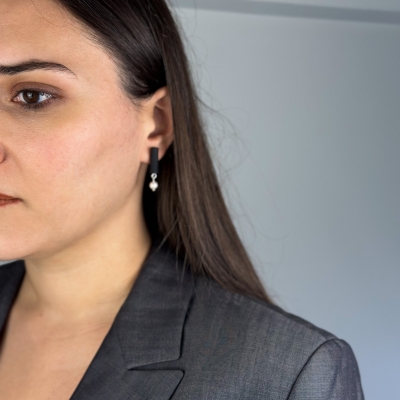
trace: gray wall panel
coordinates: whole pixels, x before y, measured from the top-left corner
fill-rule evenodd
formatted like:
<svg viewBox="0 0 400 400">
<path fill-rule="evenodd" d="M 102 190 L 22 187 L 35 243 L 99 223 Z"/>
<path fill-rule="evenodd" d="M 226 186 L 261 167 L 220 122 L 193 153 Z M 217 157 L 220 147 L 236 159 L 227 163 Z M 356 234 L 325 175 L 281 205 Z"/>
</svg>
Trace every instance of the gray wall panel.
<svg viewBox="0 0 400 400">
<path fill-rule="evenodd" d="M 327 1 L 323 2 L 308 2 L 298 1 L 294 4 L 283 1 L 276 2 L 264 1 L 240 0 L 172 0 L 172 4 L 182 7 L 208 10 L 233 12 L 249 14 L 269 15 L 304 18 L 368 22 L 384 23 L 391 24 L 400 24 L 400 2 L 397 8 L 379 7 L 375 8 L 363 7 L 355 1 L 342 6 L 341 3 L 331 4 Z"/>
<path fill-rule="evenodd" d="M 400 2 L 397 0 L 276 0 L 272 1 L 268 0 L 233 0 L 234 2 L 255 3 L 263 3 L 287 5 L 297 5 L 325 7 L 346 8 L 365 10 L 399 11 L 400 11 Z M 212 3 L 205 0 L 168 0 L 173 3 L 191 7 L 195 6 L 201 8 L 203 4 Z M 214 3 L 224 4 L 226 5 L 232 0 L 214 0 Z"/>
<path fill-rule="evenodd" d="M 267 287 L 281 306 L 340 336 L 351 344 L 359 361 L 366 398 L 374 400 L 400 398 L 397 379 L 399 375 L 400 297 L 398 286 L 400 281 L 400 156 L 400 77 L 400 26 L 390 25 L 311 20 L 182 9 L 179 13 L 193 53 L 197 79 L 203 99 L 231 121 L 233 127 L 213 113 L 207 114 L 214 155 L 219 162 L 223 186 L 238 228 Z"/>
</svg>

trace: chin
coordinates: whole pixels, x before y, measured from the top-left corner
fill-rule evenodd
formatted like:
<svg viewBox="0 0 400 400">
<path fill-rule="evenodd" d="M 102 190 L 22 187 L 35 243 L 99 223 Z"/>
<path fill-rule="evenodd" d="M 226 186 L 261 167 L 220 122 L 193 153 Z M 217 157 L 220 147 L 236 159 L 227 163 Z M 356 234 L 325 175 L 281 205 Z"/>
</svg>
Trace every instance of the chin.
<svg viewBox="0 0 400 400">
<path fill-rule="evenodd" d="M 0 231 L 0 263 L 4 262 L 8 262 L 21 259 L 24 259 L 30 256 L 34 251 L 35 245 L 31 242 L 34 237 L 31 231 L 29 240 L 20 236 L 21 234 L 17 238 L 17 234 L 13 235 L 5 233 Z"/>
</svg>

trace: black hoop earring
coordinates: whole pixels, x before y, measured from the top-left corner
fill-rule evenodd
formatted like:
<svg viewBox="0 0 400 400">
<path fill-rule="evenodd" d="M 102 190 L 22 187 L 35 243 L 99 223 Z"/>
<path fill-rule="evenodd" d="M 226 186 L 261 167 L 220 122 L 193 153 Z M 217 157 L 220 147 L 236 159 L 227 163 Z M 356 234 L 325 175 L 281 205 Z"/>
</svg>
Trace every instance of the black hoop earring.
<svg viewBox="0 0 400 400">
<path fill-rule="evenodd" d="M 150 162 L 150 175 L 152 180 L 149 185 L 149 188 L 154 192 L 156 191 L 158 187 L 158 182 L 157 184 L 156 179 L 158 175 L 158 163 L 159 165 L 158 158 L 158 150 L 160 150 L 156 147 L 152 147 L 151 149 Z"/>
</svg>

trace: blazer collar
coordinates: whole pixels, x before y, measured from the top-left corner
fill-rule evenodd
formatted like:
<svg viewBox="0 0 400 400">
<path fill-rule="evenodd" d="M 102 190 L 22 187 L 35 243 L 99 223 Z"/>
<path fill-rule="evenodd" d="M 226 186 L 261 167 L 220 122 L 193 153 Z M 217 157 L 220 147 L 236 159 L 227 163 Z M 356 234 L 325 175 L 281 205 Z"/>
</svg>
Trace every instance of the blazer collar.
<svg viewBox="0 0 400 400">
<path fill-rule="evenodd" d="M 168 400 L 183 377 L 183 371 L 169 367 L 163 370 L 162 365 L 151 365 L 153 364 L 180 359 L 183 327 L 191 301 L 194 283 L 193 278 L 189 271 L 184 269 L 181 260 L 159 240 L 155 240 L 147 258 L 127 298 L 117 314 L 111 327 L 70 400 L 94 399 L 99 400 L 124 400 L 128 398 L 134 400 L 155 399 Z M 25 273 L 24 260 L 19 260 L 7 267 L 7 285 L 0 285 L 0 329 L 2 328 Z M 143 370 L 139 369 L 148 366 Z"/>
<path fill-rule="evenodd" d="M 140 366 L 167 361 L 177 360 L 180 356 L 182 332 L 192 293 L 194 283 L 191 274 L 183 268 L 182 262 L 158 240 L 153 243 L 148 257 L 127 299 L 121 308 L 114 322 L 125 363 L 127 369 L 132 369 Z"/>
</svg>

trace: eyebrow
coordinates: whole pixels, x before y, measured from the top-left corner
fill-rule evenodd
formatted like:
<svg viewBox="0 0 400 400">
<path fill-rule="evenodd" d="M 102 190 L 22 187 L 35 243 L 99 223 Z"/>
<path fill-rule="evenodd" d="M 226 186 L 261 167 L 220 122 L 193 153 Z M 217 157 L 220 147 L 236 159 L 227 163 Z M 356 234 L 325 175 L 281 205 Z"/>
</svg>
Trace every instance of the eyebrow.
<svg viewBox="0 0 400 400">
<path fill-rule="evenodd" d="M 29 60 L 22 63 L 11 65 L 0 65 L 0 75 L 13 75 L 24 72 L 28 71 L 41 70 L 51 70 L 53 71 L 67 73 L 76 77 L 76 74 L 71 70 L 65 66 L 61 64 L 52 62 L 37 60 Z"/>
</svg>

